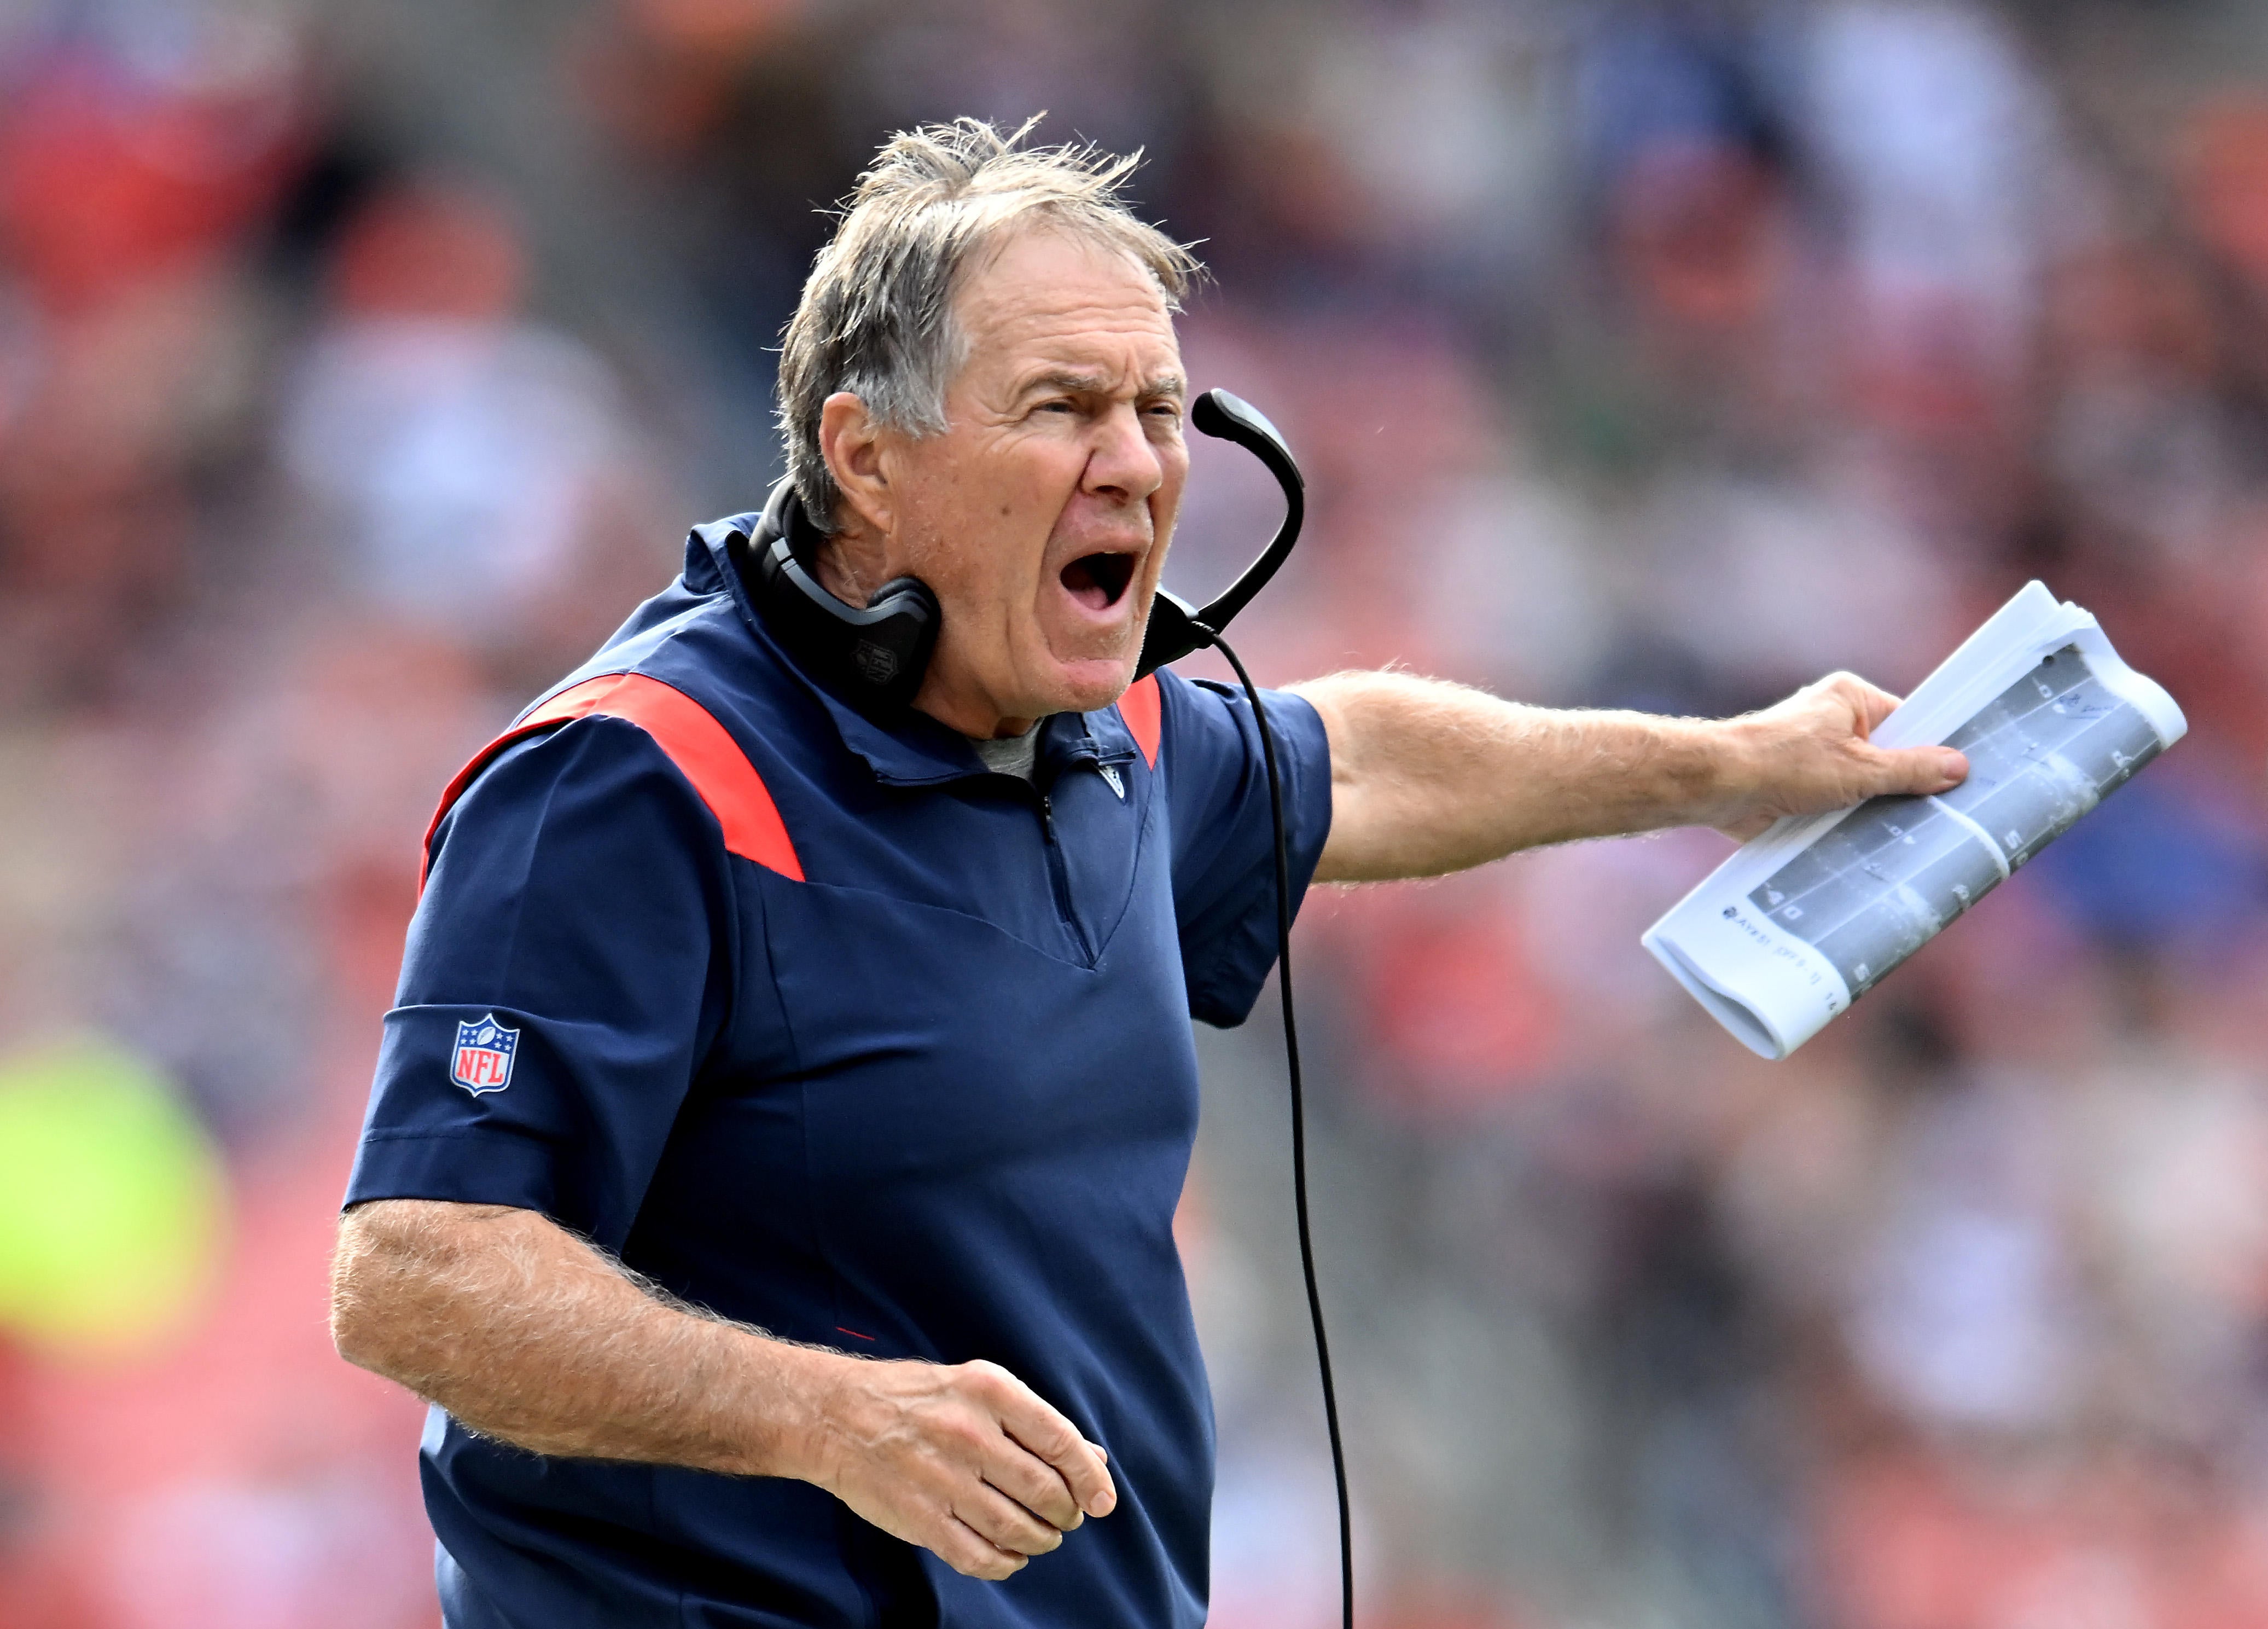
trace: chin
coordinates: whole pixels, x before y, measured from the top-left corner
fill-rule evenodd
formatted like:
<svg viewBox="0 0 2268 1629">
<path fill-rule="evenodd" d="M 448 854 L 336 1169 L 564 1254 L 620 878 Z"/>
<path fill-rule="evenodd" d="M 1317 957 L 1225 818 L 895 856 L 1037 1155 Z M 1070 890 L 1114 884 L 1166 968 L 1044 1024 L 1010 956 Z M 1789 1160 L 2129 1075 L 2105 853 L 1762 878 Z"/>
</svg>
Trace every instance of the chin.
<svg viewBox="0 0 2268 1629">
<path fill-rule="evenodd" d="M 1138 647 L 1124 655 L 1056 662 L 1048 711 L 1092 712 L 1115 704 L 1131 683 L 1138 659 Z"/>
</svg>

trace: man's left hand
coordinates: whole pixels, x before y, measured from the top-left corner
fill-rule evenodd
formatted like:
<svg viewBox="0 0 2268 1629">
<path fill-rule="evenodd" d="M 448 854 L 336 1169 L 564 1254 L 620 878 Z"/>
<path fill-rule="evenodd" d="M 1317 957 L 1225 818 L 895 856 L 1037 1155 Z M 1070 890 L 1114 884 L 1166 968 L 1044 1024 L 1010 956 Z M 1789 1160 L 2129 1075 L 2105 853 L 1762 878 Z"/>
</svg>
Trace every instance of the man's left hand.
<svg viewBox="0 0 2268 1629">
<path fill-rule="evenodd" d="M 1727 722 L 1730 759 L 1723 801 L 1705 821 L 1735 839 L 1752 838 L 1783 816 L 1811 814 L 1852 806 L 1879 795 L 1942 793 L 1961 784 L 1970 769 L 1964 754 L 1936 745 L 1889 750 L 1873 744 L 1871 734 L 1900 700 L 1848 672 L 1837 672 L 1817 681 L 1771 708 Z"/>
</svg>

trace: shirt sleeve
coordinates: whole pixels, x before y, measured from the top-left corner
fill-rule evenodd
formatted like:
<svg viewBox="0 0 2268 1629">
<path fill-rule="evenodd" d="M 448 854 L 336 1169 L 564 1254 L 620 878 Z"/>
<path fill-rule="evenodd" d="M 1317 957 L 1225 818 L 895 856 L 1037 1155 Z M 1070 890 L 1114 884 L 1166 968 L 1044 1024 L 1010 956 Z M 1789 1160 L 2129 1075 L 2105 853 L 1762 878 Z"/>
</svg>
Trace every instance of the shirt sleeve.
<svg viewBox="0 0 2268 1629">
<path fill-rule="evenodd" d="M 1159 762 L 1172 822 L 1174 895 L 1191 1016 L 1222 1028 L 1242 1023 L 1257 999 L 1278 951 L 1273 829 L 1262 738 L 1242 689 L 1160 671 L 1158 675 L 1162 711 Z M 1331 815 L 1329 757 L 1324 726 L 1313 706 L 1294 695 L 1263 690 L 1282 783 L 1289 878 L 1296 913 L 1328 835 Z"/>
<path fill-rule="evenodd" d="M 376 1079 L 346 1203 L 410 1197 L 534 1209 L 616 1251 L 623 1245 L 681 1104 L 729 1009 L 735 919 L 730 870 L 717 821 L 659 745 L 633 723 L 593 716 L 506 749 L 459 800 L 436 834 L 428 880 L 409 932 L 397 1004 L 386 1018 Z"/>
</svg>

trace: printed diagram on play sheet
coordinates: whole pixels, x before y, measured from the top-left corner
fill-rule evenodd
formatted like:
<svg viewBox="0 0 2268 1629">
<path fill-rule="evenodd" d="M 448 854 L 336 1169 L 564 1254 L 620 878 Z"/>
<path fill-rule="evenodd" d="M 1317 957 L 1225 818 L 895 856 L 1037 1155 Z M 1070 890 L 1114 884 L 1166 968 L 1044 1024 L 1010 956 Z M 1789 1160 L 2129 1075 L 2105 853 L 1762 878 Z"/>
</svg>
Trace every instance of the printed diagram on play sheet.
<svg viewBox="0 0 2268 1629">
<path fill-rule="evenodd" d="M 1888 747 L 1941 741 L 1967 754 L 1971 771 L 1963 785 L 1937 797 L 1890 796 L 1803 822 L 1783 822 L 1744 847 L 1647 932 L 1644 944 L 1731 1033 L 1765 1057 L 1784 1058 L 2178 739 L 2187 727 L 2179 708 L 2159 685 L 2126 667 L 2091 615 L 2032 583 L 1885 719 L 1874 738 Z"/>
</svg>

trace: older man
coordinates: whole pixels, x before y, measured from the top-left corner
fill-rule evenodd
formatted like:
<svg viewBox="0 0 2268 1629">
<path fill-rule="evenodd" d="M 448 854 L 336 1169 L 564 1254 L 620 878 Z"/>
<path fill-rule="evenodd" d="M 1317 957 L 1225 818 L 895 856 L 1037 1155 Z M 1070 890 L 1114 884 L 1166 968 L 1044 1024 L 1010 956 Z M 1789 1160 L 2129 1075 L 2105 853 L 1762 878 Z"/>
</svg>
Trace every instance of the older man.
<svg viewBox="0 0 2268 1629">
<path fill-rule="evenodd" d="M 1255 721 L 1241 696 L 1163 674 L 1129 689 L 1187 475 L 1174 301 L 1194 264 L 1116 202 L 1124 163 L 1019 143 L 969 121 L 895 139 L 862 183 L 786 334 L 781 413 L 793 484 L 766 512 L 697 529 L 681 577 L 461 777 L 443 802 L 341 1235 L 335 1327 L 341 1352 L 435 1402 L 423 1457 L 446 1618 L 453 1625 L 1195 1625 L 1204 1620 L 1212 1443 L 1208 1401 L 1170 1226 L 1197 1116 L 1189 1018 L 1240 1022 L 1273 961 L 1273 844 Z M 1535 844 L 1697 822 L 1734 830 L 1883 792 L 1943 791 L 1965 771 L 1956 753 L 1879 751 L 1865 739 L 1891 699 L 1845 675 L 1730 723 L 1538 711 L 1410 676 L 1345 673 L 1274 696 L 1295 882 L 1409 877 L 1473 866 Z M 935 650 L 853 674 L 804 625 L 822 594 L 843 615 L 920 593 L 934 595 Z"/>
</svg>

